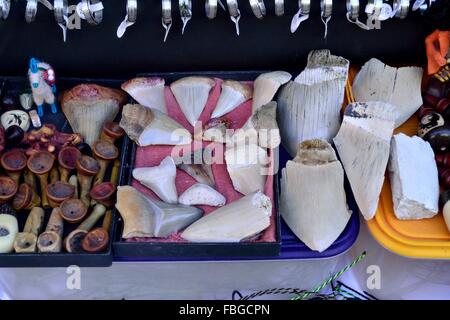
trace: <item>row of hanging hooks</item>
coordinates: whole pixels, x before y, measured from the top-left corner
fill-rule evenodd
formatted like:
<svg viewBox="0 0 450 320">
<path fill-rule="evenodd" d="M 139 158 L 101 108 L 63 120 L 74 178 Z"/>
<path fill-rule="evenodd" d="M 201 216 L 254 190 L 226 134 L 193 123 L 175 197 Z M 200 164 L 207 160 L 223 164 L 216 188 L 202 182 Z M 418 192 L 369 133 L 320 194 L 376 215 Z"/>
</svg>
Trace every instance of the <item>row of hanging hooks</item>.
<svg viewBox="0 0 450 320">
<path fill-rule="evenodd" d="M 378 22 L 393 18 L 405 19 L 411 10 L 424 12 L 432 5 L 435 0 L 415 0 L 411 8 L 409 0 L 392 0 L 392 5 L 386 0 L 368 0 L 364 10 L 367 16 L 366 24 L 359 20 L 361 8 L 359 0 L 346 0 L 346 17 L 348 21 L 365 30 L 373 29 Z M 64 42 L 66 37 L 68 18 L 68 0 L 53 0 L 53 4 L 48 0 L 26 0 L 25 19 L 29 24 L 35 20 L 38 9 L 38 2 L 54 12 L 55 20 L 62 29 Z M 228 12 L 235 26 L 237 35 L 239 35 L 239 23 L 241 16 L 238 0 L 205 0 L 205 14 L 208 19 L 215 19 L 219 7 Z M 94 26 L 98 25 L 102 22 L 104 6 L 101 0 L 80 0 L 76 7 L 76 11 L 79 17 Z M 263 19 L 267 14 L 265 1 L 274 1 L 275 16 L 284 16 L 285 0 L 248 0 L 253 13 L 258 19 Z M 126 0 L 126 13 L 125 18 L 119 26 L 117 32 L 119 38 L 123 36 L 127 28 L 137 22 L 138 0 Z M 309 18 L 312 0 L 298 0 L 298 10 L 292 19 L 290 32 L 294 33 L 299 27 L 301 23 Z M 164 42 L 165 42 L 171 28 L 173 19 L 172 0 L 161 0 L 162 18 L 162 25 L 165 31 Z M 182 35 L 193 15 L 192 8 L 192 0 L 178 0 L 178 9 L 182 23 Z M 328 29 L 328 23 L 331 19 L 334 6 L 333 0 L 320 0 L 321 19 L 325 27 L 324 37 L 326 38 Z M 0 0 L 0 20 L 7 20 L 11 6 L 11 0 Z"/>
</svg>

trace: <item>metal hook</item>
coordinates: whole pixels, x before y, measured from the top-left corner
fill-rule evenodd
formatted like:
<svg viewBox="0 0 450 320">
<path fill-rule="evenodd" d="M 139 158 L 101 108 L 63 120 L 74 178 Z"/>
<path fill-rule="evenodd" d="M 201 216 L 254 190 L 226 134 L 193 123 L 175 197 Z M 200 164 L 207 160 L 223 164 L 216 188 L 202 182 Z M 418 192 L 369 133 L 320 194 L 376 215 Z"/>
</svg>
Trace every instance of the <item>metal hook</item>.
<svg viewBox="0 0 450 320">
<path fill-rule="evenodd" d="M 291 22 L 291 33 L 293 33 L 297 30 L 301 23 L 309 18 L 310 9 L 311 5 L 311 0 L 299 0 L 298 5 L 299 5 L 299 9 L 297 13 L 294 16 Z"/>
<path fill-rule="evenodd" d="M 360 7 L 359 2 L 359 0 L 347 0 L 346 3 L 347 14 L 350 19 L 354 21 L 358 20 Z"/>
<path fill-rule="evenodd" d="M 328 22 L 330 21 L 332 14 L 333 5 L 333 1 L 331 0 L 321 0 L 320 4 L 321 10 L 321 19 L 324 24 L 325 27 L 324 38 L 328 37 L 327 36 L 328 30 Z"/>
<path fill-rule="evenodd" d="M 283 16 L 284 14 L 284 0 L 275 0 L 275 12 L 276 16 Z"/>
<path fill-rule="evenodd" d="M 393 16 L 394 16 L 400 19 L 405 19 L 407 16 L 409 12 L 409 7 L 410 5 L 409 0 L 394 0 L 393 7 Z"/>
<path fill-rule="evenodd" d="M 179 0 L 179 6 L 180 14 L 183 25 L 182 30 L 182 34 L 184 34 L 185 29 L 188 22 L 191 20 L 192 16 L 192 0 Z"/>
<path fill-rule="evenodd" d="M 8 18 L 10 10 L 11 4 L 11 0 L 0 0 L 0 19 L 5 20 Z"/>
<path fill-rule="evenodd" d="M 127 0 L 126 9 L 128 19 L 128 22 L 132 23 L 136 22 L 137 18 L 137 14 L 138 8 L 137 0 Z"/>
<path fill-rule="evenodd" d="M 205 7 L 206 15 L 208 19 L 213 19 L 216 17 L 217 13 L 218 1 L 216 0 L 206 0 L 205 5 Z"/>
<path fill-rule="evenodd" d="M 66 25 L 68 17 L 68 0 L 54 0 L 53 6 L 54 8 L 54 15 L 55 19 L 58 24 Z"/>
<path fill-rule="evenodd" d="M 367 25 L 358 20 L 359 16 L 360 6 L 359 0 L 347 0 L 346 5 L 347 12 L 346 16 L 348 21 L 351 23 L 355 24 L 361 28 L 365 30 L 369 30 L 370 29 Z"/>
<path fill-rule="evenodd" d="M 254 14 L 258 19 L 262 19 L 266 14 L 266 8 L 263 0 L 249 0 L 251 8 Z"/>
<path fill-rule="evenodd" d="M 166 42 L 170 29 L 172 25 L 171 3 L 171 0 L 162 0 L 162 26 L 164 27 L 165 31 L 164 42 Z"/>
<path fill-rule="evenodd" d="M 240 32 L 239 27 L 239 21 L 241 17 L 240 11 L 239 9 L 237 0 L 227 0 L 227 4 L 229 13 L 230 15 L 230 19 L 235 23 L 236 31 L 236 32 L 239 37 Z"/>
<path fill-rule="evenodd" d="M 36 17 L 37 13 L 38 5 L 38 1 L 36 0 L 27 0 L 26 8 L 25 13 L 25 19 L 27 23 L 30 23 L 34 21 Z"/>
<path fill-rule="evenodd" d="M 102 22 L 103 16 L 103 6 L 101 1 L 99 0 L 82 0 L 81 5 L 81 10 L 85 18 L 89 24 L 94 26 L 98 25 Z"/>
</svg>

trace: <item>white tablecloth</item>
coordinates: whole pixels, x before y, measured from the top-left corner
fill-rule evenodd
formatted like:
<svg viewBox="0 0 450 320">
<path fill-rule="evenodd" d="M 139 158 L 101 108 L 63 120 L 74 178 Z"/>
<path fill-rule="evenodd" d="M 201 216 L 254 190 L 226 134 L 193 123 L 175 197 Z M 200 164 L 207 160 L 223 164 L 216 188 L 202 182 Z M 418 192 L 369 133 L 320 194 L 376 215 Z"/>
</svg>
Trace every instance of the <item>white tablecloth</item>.
<svg viewBox="0 0 450 320">
<path fill-rule="evenodd" d="M 318 285 L 327 277 L 352 260 L 363 251 L 367 252 L 366 258 L 339 279 L 358 291 L 365 290 L 381 299 L 450 299 L 450 261 L 413 260 L 401 257 L 389 252 L 376 243 L 368 233 L 363 221 L 360 235 L 354 246 L 346 253 L 333 259 L 308 261 L 243 261 L 239 262 L 139 263 L 115 263 L 109 268 L 81 268 L 81 289 L 67 289 L 68 275 L 65 268 L 8 268 L 0 269 L 0 299 L 107 299 L 231 299 L 233 290 L 238 290 L 245 295 L 255 291 L 273 288 L 290 288 L 294 287 L 310 289 Z M 367 269 L 371 265 L 380 266 L 380 288 L 370 290 L 366 287 Z M 269 298 L 290 298 L 286 296 Z"/>
</svg>

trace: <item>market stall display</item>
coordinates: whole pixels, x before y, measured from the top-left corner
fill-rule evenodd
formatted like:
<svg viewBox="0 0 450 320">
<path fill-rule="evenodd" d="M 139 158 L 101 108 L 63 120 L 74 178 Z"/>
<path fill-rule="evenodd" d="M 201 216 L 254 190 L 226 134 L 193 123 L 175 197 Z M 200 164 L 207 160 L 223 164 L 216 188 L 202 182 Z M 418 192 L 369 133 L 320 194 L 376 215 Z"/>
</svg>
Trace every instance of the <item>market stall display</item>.
<svg viewBox="0 0 450 320">
<path fill-rule="evenodd" d="M 125 156 L 125 139 L 121 139 L 124 133 L 117 124 L 112 123 L 116 116 L 108 111 L 106 117 L 102 111 L 114 106 L 117 115 L 127 97 L 122 91 L 91 84 L 83 84 L 73 87 L 79 83 L 66 79 L 58 80 L 59 88 L 67 90 L 62 100 L 64 112 L 46 113 L 41 117 L 36 113 L 43 126 L 37 127 L 31 123 L 29 114 L 34 111 L 34 106 L 27 110 L 20 110 L 19 97 L 28 91 L 25 78 L 7 79 L 2 91 L 2 96 L 7 93 L 15 102 L 2 108 L 2 128 L 6 127 L 5 148 L 0 157 L 3 181 L 4 233 L 1 238 L 6 242 L 0 258 L 0 266 L 67 266 L 75 263 L 81 266 L 109 266 L 112 262 L 112 246 L 109 233 L 113 233 L 115 223 L 112 212 L 106 214 L 115 202 L 115 188 L 120 176 L 120 163 Z M 80 129 L 92 138 L 92 149 L 85 141 L 83 136 L 74 129 Z M 88 125 L 77 122 L 82 115 L 97 120 Z M 75 128 L 70 127 L 67 118 L 71 118 Z M 85 114 L 73 117 L 82 108 Z M 118 92 L 118 98 L 105 93 Z M 88 235 L 89 241 L 83 247 L 83 240 Z M 59 102 L 55 94 L 55 105 Z M 103 81 L 98 81 L 102 84 L 111 85 Z M 13 238 L 11 244 L 8 238 Z"/>
</svg>

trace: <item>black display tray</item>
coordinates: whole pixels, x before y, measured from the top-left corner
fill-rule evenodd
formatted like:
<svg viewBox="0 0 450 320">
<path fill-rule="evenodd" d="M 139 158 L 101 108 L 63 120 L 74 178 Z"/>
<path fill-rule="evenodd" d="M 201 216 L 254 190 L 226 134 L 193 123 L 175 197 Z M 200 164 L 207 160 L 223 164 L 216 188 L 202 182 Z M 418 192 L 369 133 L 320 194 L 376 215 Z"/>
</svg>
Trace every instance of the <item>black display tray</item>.
<svg viewBox="0 0 450 320">
<path fill-rule="evenodd" d="M 113 216 L 110 228 L 110 242 L 107 248 L 104 252 L 92 254 L 88 253 L 69 253 L 65 252 L 57 253 L 16 253 L 0 254 L 0 267 L 66 267 L 71 265 L 75 265 L 81 267 L 106 267 L 112 265 L 112 240 L 114 236 L 115 225 L 118 214 L 114 208 Z M 105 86 L 119 88 L 122 81 L 114 80 L 95 79 L 57 78 L 57 88 L 60 97 L 63 91 L 81 83 L 94 83 Z M 61 110 L 58 98 L 58 107 L 59 109 L 57 114 L 51 114 L 49 106 L 45 105 L 45 115 L 41 119 L 42 124 L 51 123 L 55 125 L 57 129 L 63 132 L 72 132 L 69 124 Z M 2 94 L 15 94 L 26 91 L 29 87 L 26 77 L 0 77 L 0 82 L 7 81 Z M 119 174 L 119 185 L 123 176 L 124 165 L 128 150 L 129 145 L 127 136 L 117 143 L 119 143 L 120 156 L 121 164 Z M 28 212 L 18 212 L 19 232 L 22 231 L 26 220 L 28 216 Z M 69 224 L 64 222 L 64 237 L 77 227 L 79 224 Z M 46 209 L 45 214 L 44 227 L 47 224 L 51 209 Z M 109 179 L 111 164 L 107 171 L 105 179 Z M 103 223 L 101 218 L 95 227 L 99 227 Z M 21 109 L 19 104 L 16 109 Z"/>
<path fill-rule="evenodd" d="M 119 215 L 116 224 L 116 232 L 113 244 L 114 252 L 114 259 L 121 261 L 147 261 L 176 258 L 182 260 L 211 259 L 220 258 L 221 260 L 229 258 L 234 259 L 237 257 L 266 257 L 279 255 L 281 244 L 281 238 L 279 206 L 279 198 L 278 177 L 274 176 L 274 185 L 276 224 L 276 242 L 270 242 L 211 243 L 187 243 L 141 242 L 125 242 L 121 237 L 123 226 L 123 221 Z M 148 76 L 161 77 L 165 79 L 167 85 L 176 80 L 188 76 L 202 76 L 215 77 L 223 79 L 231 79 L 241 81 L 252 81 L 264 71 L 243 71 L 241 72 L 200 72 L 190 73 L 186 72 L 180 73 L 152 73 L 142 74 L 139 76 Z M 130 156 L 127 162 L 131 165 L 125 167 L 123 172 L 125 176 L 122 182 L 127 185 L 131 184 L 132 178 L 132 170 L 135 162 L 136 144 L 130 140 Z M 277 155 L 273 158 L 278 159 Z"/>
</svg>

